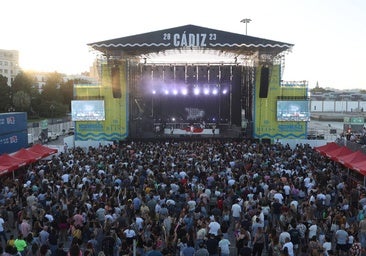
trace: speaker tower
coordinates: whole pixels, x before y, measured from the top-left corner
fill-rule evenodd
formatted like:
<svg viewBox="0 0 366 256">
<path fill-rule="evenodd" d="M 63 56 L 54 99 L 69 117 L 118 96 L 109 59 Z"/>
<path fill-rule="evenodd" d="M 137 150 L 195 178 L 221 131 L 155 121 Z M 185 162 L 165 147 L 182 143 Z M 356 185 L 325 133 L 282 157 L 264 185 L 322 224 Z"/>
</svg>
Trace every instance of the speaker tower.
<svg viewBox="0 0 366 256">
<path fill-rule="evenodd" d="M 260 83 L 259 98 L 266 98 L 268 97 L 269 81 L 269 67 L 263 66 L 261 69 Z"/>
<path fill-rule="evenodd" d="M 121 98 L 121 92 L 120 75 L 120 70 L 118 66 L 114 66 L 111 68 L 112 84 L 112 88 L 113 98 Z"/>
</svg>

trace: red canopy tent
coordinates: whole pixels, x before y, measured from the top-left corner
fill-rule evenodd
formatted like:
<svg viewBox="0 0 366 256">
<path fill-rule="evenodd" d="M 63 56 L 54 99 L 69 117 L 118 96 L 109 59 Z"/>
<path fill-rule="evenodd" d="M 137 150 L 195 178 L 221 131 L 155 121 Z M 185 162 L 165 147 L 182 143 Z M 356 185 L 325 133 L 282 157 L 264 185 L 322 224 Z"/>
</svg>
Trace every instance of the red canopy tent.
<svg viewBox="0 0 366 256">
<path fill-rule="evenodd" d="M 21 148 L 23 149 L 18 150 L 15 154 L 11 155 L 20 159 L 23 159 L 28 164 L 29 164 L 33 163 L 42 158 L 42 154 L 27 150 L 28 149 Z"/>
<path fill-rule="evenodd" d="M 3 154 L 1 155 L 0 156 L 0 165 L 9 167 L 9 171 L 12 171 L 18 168 L 26 165 L 26 161 L 22 159 L 17 158 L 9 155 L 10 154 Z"/>
<path fill-rule="evenodd" d="M 11 171 L 10 168 L 10 166 L 6 166 L 0 165 L 0 175 L 5 174 Z"/>
<path fill-rule="evenodd" d="M 352 168 L 352 165 L 355 163 L 363 161 L 366 161 L 366 156 L 363 152 L 359 151 L 357 151 L 350 154 L 338 157 L 337 161 L 345 166 L 349 168 Z"/>
<path fill-rule="evenodd" d="M 316 147 L 314 148 L 315 150 L 323 155 L 326 155 L 326 152 L 340 148 L 342 146 L 340 146 L 336 143 L 334 142 L 330 142 L 332 143 L 328 143 L 322 146 Z"/>
<path fill-rule="evenodd" d="M 53 149 L 42 145 L 40 144 L 36 144 L 34 145 L 28 149 L 30 151 L 34 153 L 36 153 L 42 155 L 42 158 L 45 157 L 49 156 L 53 154 L 57 153 L 57 149 Z"/>
<path fill-rule="evenodd" d="M 354 152 L 348 148 L 344 146 L 330 151 L 328 151 L 325 153 L 327 157 L 328 157 L 333 160 L 337 160 L 337 156 L 338 157 L 352 153 Z"/>
<path fill-rule="evenodd" d="M 38 144 L 37 144 L 28 149 L 23 148 L 11 155 L 5 154 L 0 155 L 0 175 L 10 172 L 14 171 L 19 168 L 26 165 L 37 161 L 43 158 L 51 155 L 57 153 L 58 149 L 54 149 Z"/>
<path fill-rule="evenodd" d="M 359 172 L 365 176 L 366 176 L 366 159 L 365 161 L 357 162 L 352 165 L 351 169 L 355 170 Z"/>
</svg>

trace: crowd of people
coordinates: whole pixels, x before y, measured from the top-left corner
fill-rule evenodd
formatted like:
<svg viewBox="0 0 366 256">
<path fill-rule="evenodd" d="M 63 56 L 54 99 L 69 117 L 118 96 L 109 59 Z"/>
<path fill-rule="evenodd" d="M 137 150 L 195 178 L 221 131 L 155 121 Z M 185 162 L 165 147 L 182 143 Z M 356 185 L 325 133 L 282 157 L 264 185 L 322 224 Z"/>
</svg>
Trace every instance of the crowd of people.
<svg viewBox="0 0 366 256">
<path fill-rule="evenodd" d="M 141 142 L 137 141 L 126 141 L 97 147 L 81 148 L 65 148 L 65 151 L 16 172 L 14 177 L 2 177 L 0 200 L 0 233 L 3 255 L 8 256 L 18 254 L 24 256 L 93 256 L 97 255 L 114 256 L 139 255 L 153 256 L 162 255 L 183 256 L 274 255 L 362 255 L 366 247 L 366 198 L 363 186 L 350 182 L 343 166 L 326 158 L 307 145 L 298 145 L 291 149 L 289 145 L 261 143 L 247 140 L 221 140 L 216 138 L 207 140 Z"/>
</svg>

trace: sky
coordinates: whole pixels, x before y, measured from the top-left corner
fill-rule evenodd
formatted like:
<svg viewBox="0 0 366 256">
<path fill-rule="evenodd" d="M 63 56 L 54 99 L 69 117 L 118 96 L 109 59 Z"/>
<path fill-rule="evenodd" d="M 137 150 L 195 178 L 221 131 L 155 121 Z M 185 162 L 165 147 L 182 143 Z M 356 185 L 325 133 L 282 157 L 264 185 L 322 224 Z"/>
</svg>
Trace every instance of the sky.
<svg viewBox="0 0 366 256">
<path fill-rule="evenodd" d="M 13 0 L 2 2 L 0 49 L 18 50 L 20 67 L 25 70 L 30 70 L 76 74 L 87 71 L 97 55 L 86 45 L 90 43 L 176 27 L 190 24 L 234 33 L 245 34 L 245 24 L 240 22 L 244 17 L 252 20 L 247 26 L 247 35 L 294 44 L 291 52 L 286 55 L 282 79 L 286 81 L 294 81 L 307 80 L 311 89 L 318 83 L 320 87 L 329 87 L 339 89 L 366 89 L 365 63 L 366 57 L 366 1 L 362 0 L 245 0 L 218 1 L 188 0 L 183 1 L 155 0 L 126 1 L 122 0 Z"/>
</svg>

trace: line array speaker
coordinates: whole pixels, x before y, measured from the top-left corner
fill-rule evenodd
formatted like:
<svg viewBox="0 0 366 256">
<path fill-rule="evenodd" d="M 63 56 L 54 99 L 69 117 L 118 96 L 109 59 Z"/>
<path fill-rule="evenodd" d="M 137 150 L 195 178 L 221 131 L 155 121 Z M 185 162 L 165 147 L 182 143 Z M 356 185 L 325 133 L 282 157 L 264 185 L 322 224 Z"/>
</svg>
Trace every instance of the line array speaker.
<svg viewBox="0 0 366 256">
<path fill-rule="evenodd" d="M 121 98 L 121 92 L 120 75 L 120 71 L 119 67 L 112 67 L 111 71 L 112 81 L 112 88 L 113 98 Z"/>
<path fill-rule="evenodd" d="M 260 83 L 259 98 L 266 98 L 268 97 L 269 81 L 269 68 L 263 66 L 261 69 Z"/>
</svg>

